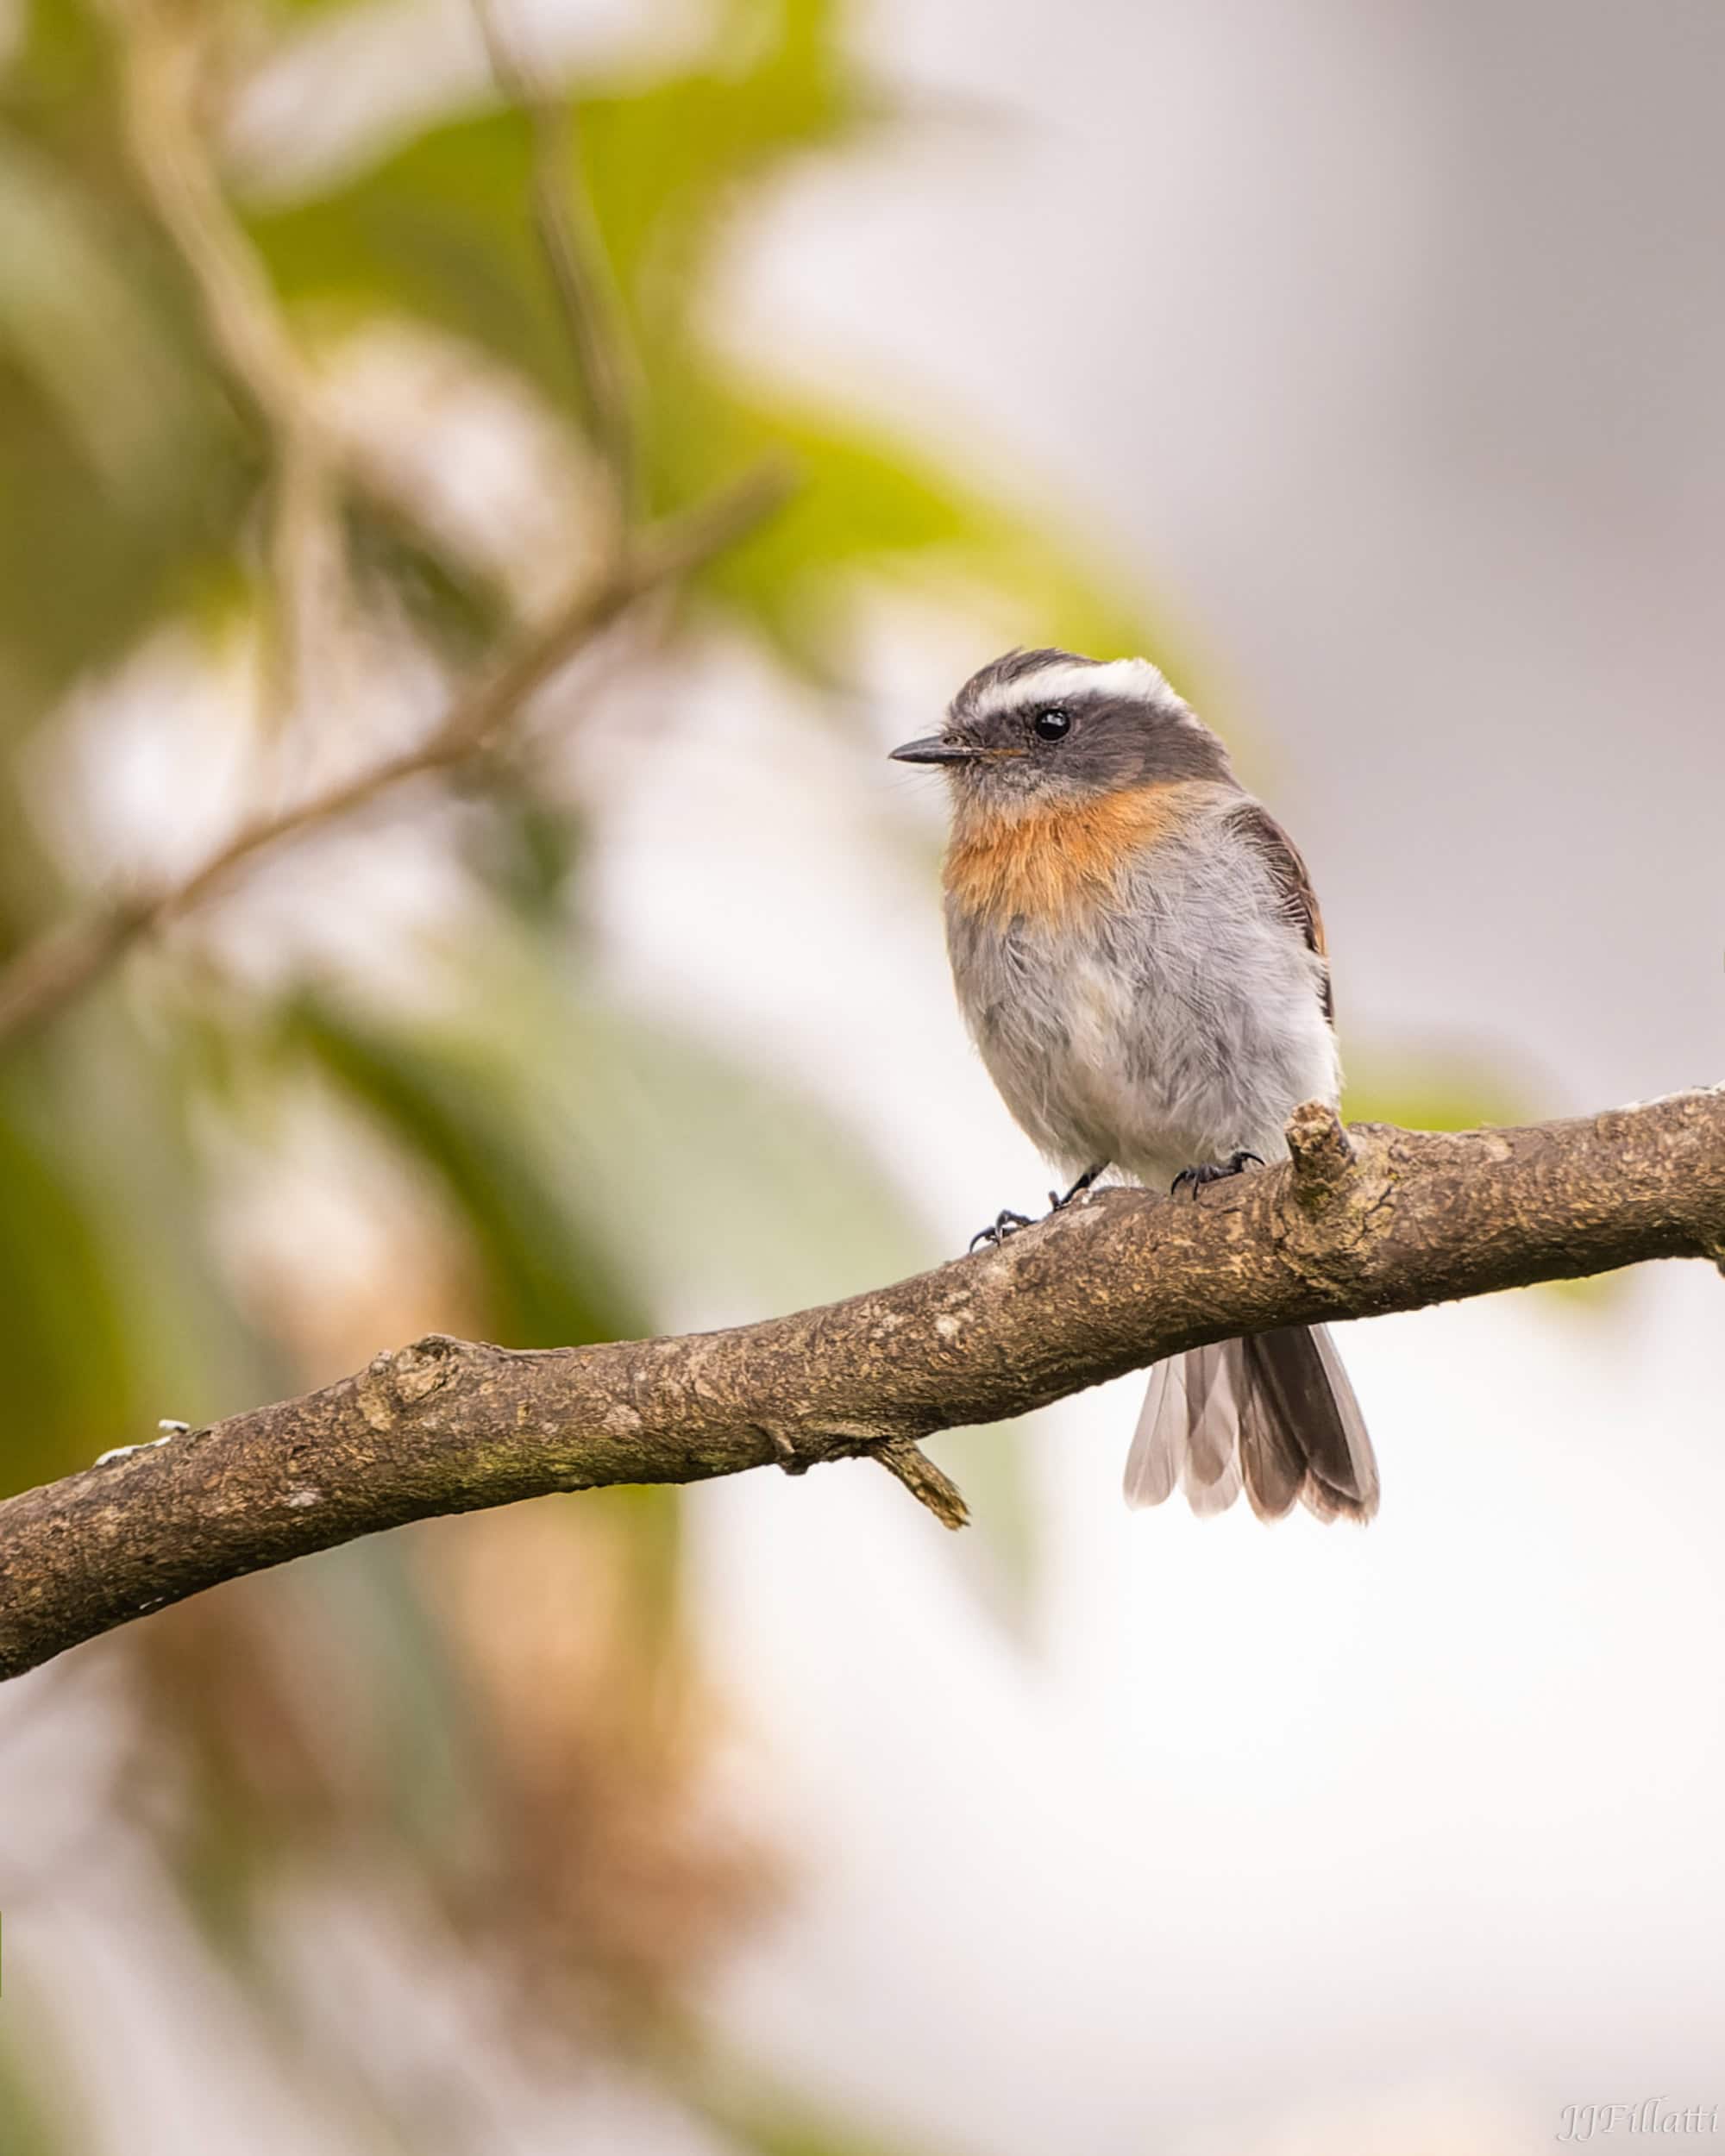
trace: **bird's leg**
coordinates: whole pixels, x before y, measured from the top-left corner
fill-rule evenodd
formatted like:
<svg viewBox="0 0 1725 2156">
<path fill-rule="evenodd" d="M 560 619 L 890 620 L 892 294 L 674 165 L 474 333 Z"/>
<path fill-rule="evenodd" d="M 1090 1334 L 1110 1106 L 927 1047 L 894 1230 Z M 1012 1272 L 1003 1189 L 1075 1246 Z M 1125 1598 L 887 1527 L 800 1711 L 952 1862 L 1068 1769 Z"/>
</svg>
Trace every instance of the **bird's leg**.
<svg viewBox="0 0 1725 2156">
<path fill-rule="evenodd" d="M 993 1223 L 972 1237 L 967 1250 L 974 1250 L 978 1244 L 985 1242 L 998 1247 L 1011 1235 L 1032 1225 L 1028 1217 L 1011 1210 L 1002 1210 Z"/>
<path fill-rule="evenodd" d="M 1109 1163 L 1103 1162 L 1092 1166 L 1081 1175 L 1063 1196 L 1051 1190 L 1049 1194 L 1051 1213 L 1062 1210 L 1090 1188 L 1099 1176 L 1105 1172 Z"/>
<path fill-rule="evenodd" d="M 1263 1167 L 1264 1163 L 1261 1156 L 1250 1150 L 1241 1150 L 1234 1152 L 1226 1163 L 1208 1163 L 1186 1168 L 1173 1181 L 1170 1189 L 1176 1194 L 1182 1189 L 1190 1189 L 1195 1200 L 1199 1189 L 1205 1185 L 1238 1175 L 1250 1163 Z"/>
</svg>

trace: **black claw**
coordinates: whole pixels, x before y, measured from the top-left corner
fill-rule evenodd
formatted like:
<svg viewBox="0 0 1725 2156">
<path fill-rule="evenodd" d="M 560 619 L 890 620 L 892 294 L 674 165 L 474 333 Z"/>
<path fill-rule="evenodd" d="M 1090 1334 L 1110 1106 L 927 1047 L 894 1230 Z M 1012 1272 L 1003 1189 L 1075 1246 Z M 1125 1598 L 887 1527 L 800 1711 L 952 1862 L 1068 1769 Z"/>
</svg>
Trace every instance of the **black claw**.
<svg viewBox="0 0 1725 2156">
<path fill-rule="evenodd" d="M 1197 1191 L 1205 1185 L 1238 1175 L 1249 1164 L 1264 1165 L 1262 1157 L 1249 1150 L 1241 1150 L 1234 1152 L 1225 1163 L 1208 1163 L 1184 1169 L 1173 1181 L 1170 1190 L 1175 1194 L 1189 1188 L 1195 1200 Z"/>
<path fill-rule="evenodd" d="M 1002 1210 L 991 1225 L 980 1231 L 971 1239 L 967 1250 L 974 1250 L 979 1243 L 988 1243 L 997 1247 L 1010 1235 L 1032 1225 L 1028 1217 L 1010 1210 Z"/>
<path fill-rule="evenodd" d="M 1063 1209 L 1090 1188 L 1098 1177 L 1105 1172 L 1108 1163 L 1104 1161 L 1086 1170 L 1063 1196 L 1051 1190 L 1049 1194 L 1051 1213 Z"/>
</svg>

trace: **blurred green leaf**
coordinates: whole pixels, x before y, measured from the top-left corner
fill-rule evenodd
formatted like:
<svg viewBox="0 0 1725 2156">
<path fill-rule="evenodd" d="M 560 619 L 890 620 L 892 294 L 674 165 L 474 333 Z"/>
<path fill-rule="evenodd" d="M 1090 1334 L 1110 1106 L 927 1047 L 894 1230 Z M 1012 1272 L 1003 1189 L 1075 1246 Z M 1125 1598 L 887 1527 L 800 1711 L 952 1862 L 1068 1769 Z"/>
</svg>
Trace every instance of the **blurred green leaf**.
<svg viewBox="0 0 1725 2156">
<path fill-rule="evenodd" d="M 116 1441 L 131 1417 L 132 1389 L 117 1270 L 101 1223 L 101 1194 L 85 1187 L 56 1149 L 38 1103 L 27 1103 L 16 1072 L 0 1075 L 0 1354 L 16 1412 L 9 1415 L 0 1489 L 9 1493 L 88 1463 L 97 1451 Z"/>
<path fill-rule="evenodd" d="M 868 2134 L 854 2126 L 803 2106 L 766 2109 L 750 2116 L 716 2121 L 736 2145 L 756 2156 L 932 2156 L 932 2145 L 910 2143 L 895 2132 L 889 2137 Z"/>
<path fill-rule="evenodd" d="M 337 304 L 357 319 L 399 311 L 430 322 L 524 370 L 552 395 L 567 402 L 574 392 L 570 362 L 530 222 L 530 159 L 526 124 L 518 114 L 504 111 L 443 124 L 409 141 L 384 160 L 317 197 L 252 216 L 251 233 L 285 299 Z"/>
<path fill-rule="evenodd" d="M 185 423 L 183 385 L 171 344 L 85 201 L 48 159 L 18 138 L 0 129 L 0 343 L 34 384 L 95 478 L 110 488 L 148 494 L 163 480 L 162 453 Z"/>
<path fill-rule="evenodd" d="M 636 336 L 650 492 L 661 509 L 692 500 L 766 457 L 789 458 L 801 482 L 789 507 L 706 571 L 702 585 L 806 674 L 830 677 L 837 609 L 858 571 L 944 575 L 955 598 L 984 589 L 1013 618 L 1034 620 L 1038 636 L 1106 651 L 1164 644 L 1058 537 L 966 486 L 899 440 L 732 381 L 706 353 L 697 319 L 708 256 L 748 193 L 809 149 L 841 144 L 881 108 L 845 78 L 831 5 L 742 0 L 724 11 L 708 62 L 623 97 L 582 98 L 574 104 L 582 171 Z M 427 132 L 318 198 L 256 215 L 252 229 L 286 296 L 365 317 L 399 309 L 523 369 L 570 413 L 580 408 L 570 355 L 529 226 L 530 148 L 522 116 L 507 111 L 465 119 Z"/>
<path fill-rule="evenodd" d="M 31 1051 L 0 1061 L 0 1345 L 19 1404 L 0 1457 L 0 1488 L 12 1489 L 84 1468 L 104 1449 L 153 1437 L 162 1416 L 199 1420 L 279 1393 L 286 1369 L 245 1324 L 210 1244 L 199 1166 L 185 1128 L 187 1073 L 124 1023 L 116 997 L 99 997 Z"/>
<path fill-rule="evenodd" d="M 624 1269 L 604 1248 L 594 1213 L 554 1192 L 505 1094 L 488 1083 L 461 1043 L 433 1045 L 366 1022 L 327 1001 L 307 998 L 288 1010 L 284 1021 L 284 1041 L 310 1056 L 347 1095 L 374 1115 L 405 1150 L 436 1175 L 468 1227 L 482 1263 L 495 1338 L 510 1346 L 547 1346 L 637 1336 L 647 1330 L 633 1297 L 618 1285 Z"/>
<path fill-rule="evenodd" d="M 343 9 L 356 9 L 370 4 L 370 0 L 274 0 L 274 3 L 289 20 L 304 16 L 320 16 L 333 14 Z"/>
<path fill-rule="evenodd" d="M 467 857 L 486 883 L 518 912 L 526 926 L 564 933 L 563 904 L 569 880 L 580 859 L 585 835 L 583 817 L 535 793 L 517 766 L 499 764 L 490 775 L 489 814 L 477 824 L 468 842 Z"/>
<path fill-rule="evenodd" d="M 119 491 L 92 465 L 88 443 L 68 432 L 62 412 L 45 396 L 39 379 L 0 351 L 0 493 L 8 512 L 0 521 L 0 665 L 9 691 L 0 711 L 0 733 L 16 733 L 75 677 L 110 664 L 155 621 L 186 607 L 230 555 L 257 472 L 235 436 L 223 442 L 220 427 L 189 432 L 165 422 L 151 448 L 152 471 Z"/>
<path fill-rule="evenodd" d="M 452 553 L 438 551 L 402 518 L 393 517 L 378 502 L 348 502 L 343 520 L 347 564 L 358 595 L 384 617 L 395 608 L 448 657 L 464 667 L 479 661 L 513 625 L 507 596 Z"/>
<path fill-rule="evenodd" d="M 77 0 L 23 0 L 22 31 L 9 66 L 0 68 L 0 113 L 48 139 L 82 141 L 91 157 L 103 154 L 89 124 L 91 107 L 108 93 L 115 69 L 111 41 L 94 11 Z"/>
<path fill-rule="evenodd" d="M 1393 1124 L 1411 1129 L 1453 1131 L 1497 1125 L 1514 1125 L 1536 1119 L 1538 1112 L 1523 1090 L 1507 1075 L 1505 1062 L 1485 1049 L 1475 1051 L 1435 1042 L 1422 1050 L 1368 1049 L 1351 1053 L 1343 1107 L 1349 1120 Z"/>
<path fill-rule="evenodd" d="M 21 47 L 0 78 L 0 731 L 15 732 L 76 675 L 107 665 L 154 621 L 190 602 L 203 580 L 231 558 L 262 467 L 204 360 L 185 277 L 167 257 L 131 185 L 112 96 L 113 53 L 103 25 L 72 0 L 31 0 Z"/>
<path fill-rule="evenodd" d="M 862 109 L 838 64 L 836 8 L 827 0 L 732 0 L 718 12 L 708 57 L 688 71 L 612 96 L 574 101 L 581 172 L 615 275 L 650 368 L 661 347 L 686 345 L 707 254 L 736 208 L 743 183 L 766 178 L 791 155 L 842 137 Z M 569 409 L 578 403 L 572 360 L 531 230 L 530 140 L 524 117 L 509 110 L 456 119 L 427 130 L 316 198 L 256 213 L 251 229 L 285 296 L 342 299 L 357 312 L 398 308 L 496 353 Z"/>
<path fill-rule="evenodd" d="M 648 362 L 667 337 L 687 338 L 692 302 L 700 297 L 710 254 L 741 205 L 745 188 L 769 180 L 797 157 L 845 143 L 887 110 L 881 97 L 862 82 L 841 41 L 843 10 L 831 0 L 731 0 L 718 12 L 708 58 L 687 72 L 621 96 L 581 97 L 574 106 L 581 177 Z"/>
<path fill-rule="evenodd" d="M 1055 534 L 1036 530 L 929 463 L 905 443 L 767 395 L 693 379 L 684 381 L 660 430 L 667 457 L 678 460 L 676 492 L 698 493 L 731 471 L 771 455 L 788 456 L 801 482 L 787 507 L 705 571 L 702 589 L 732 606 L 792 664 L 818 679 L 830 675 L 846 586 L 861 571 L 908 579 L 926 596 L 932 580 L 963 609 L 984 593 L 1003 614 L 1035 623 L 1037 638 L 1107 653 L 1166 644 L 1134 610 L 1107 592 Z"/>
<path fill-rule="evenodd" d="M 893 2128 L 879 2128 L 838 2117 L 830 2107 L 813 2103 L 770 2075 L 733 2059 L 707 2061 L 685 2076 L 684 2085 L 696 2115 L 723 2134 L 731 2145 L 754 2156 L 961 2156 L 950 2142 L 935 2143 Z"/>
<path fill-rule="evenodd" d="M 451 1655 L 448 1634 L 430 1612 L 419 1583 L 411 1539 L 384 1535 L 326 1552 L 293 1577 L 294 1595 L 311 1623 L 315 1610 L 337 1633 L 366 1640 L 369 1677 L 380 1702 L 374 1720 L 390 1805 L 382 1832 L 432 1856 L 439 1870 L 459 1871 L 470 1865 L 492 1823 L 486 1819 L 486 1776 L 483 1725 L 462 1672 Z"/>
<path fill-rule="evenodd" d="M 0 2015 L 0 2156 L 71 2156 L 88 2144 L 66 2114 L 66 2100 L 74 2081 L 36 2015 L 21 2017 L 15 1980 L 9 1987 L 3 2015 Z"/>
</svg>

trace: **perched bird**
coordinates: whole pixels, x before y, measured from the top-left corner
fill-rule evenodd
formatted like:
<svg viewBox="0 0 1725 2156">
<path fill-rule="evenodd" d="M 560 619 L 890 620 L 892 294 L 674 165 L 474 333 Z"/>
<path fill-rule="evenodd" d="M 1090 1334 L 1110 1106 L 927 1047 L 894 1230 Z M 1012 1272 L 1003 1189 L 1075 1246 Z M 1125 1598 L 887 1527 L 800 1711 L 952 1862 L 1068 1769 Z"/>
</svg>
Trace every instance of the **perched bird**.
<svg viewBox="0 0 1725 2156">
<path fill-rule="evenodd" d="M 1322 924 L 1303 862 L 1285 834 L 1234 777 L 1225 747 L 1145 659 L 1097 661 L 1050 649 L 1013 651 L 977 672 L 952 702 L 942 733 L 894 749 L 896 761 L 938 766 L 950 784 L 951 827 L 944 873 L 947 942 L 959 1001 L 985 1063 L 1013 1116 L 1072 1187 L 1055 1205 L 1070 1203 L 1109 1169 L 1151 1186 L 1189 1188 L 1286 1156 L 1283 1126 L 1299 1103 L 1339 1101 L 1341 1076 Z M 1278 1517 L 1300 1501 L 1321 1517 L 1371 1518 L 1379 1491 L 1374 1457 L 1352 1388 L 1325 1331 L 1295 1326 L 1206 1346 L 1156 1365 L 1125 1473 L 1129 1503 L 1158 1504 L 1180 1481 L 1196 1512 L 1224 1510 L 1243 1488 L 1260 1517 Z M 995 1240 L 1029 1222 L 1008 1212 L 983 1233 Z"/>
</svg>

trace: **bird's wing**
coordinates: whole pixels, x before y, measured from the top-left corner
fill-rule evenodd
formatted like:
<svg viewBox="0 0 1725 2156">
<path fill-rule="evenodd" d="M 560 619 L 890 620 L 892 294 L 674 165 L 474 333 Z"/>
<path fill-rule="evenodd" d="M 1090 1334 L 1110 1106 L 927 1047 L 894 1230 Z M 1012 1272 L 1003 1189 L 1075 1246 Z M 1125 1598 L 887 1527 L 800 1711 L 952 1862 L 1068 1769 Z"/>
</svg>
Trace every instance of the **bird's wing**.
<svg viewBox="0 0 1725 2156">
<path fill-rule="evenodd" d="M 1301 933 L 1310 951 L 1325 962 L 1321 1000 L 1327 1019 L 1334 1025 L 1334 1006 L 1327 961 L 1327 947 L 1321 915 L 1305 863 L 1287 834 L 1259 804 L 1249 801 L 1233 812 L 1228 820 L 1258 856 L 1268 871 L 1283 917 Z"/>
</svg>

